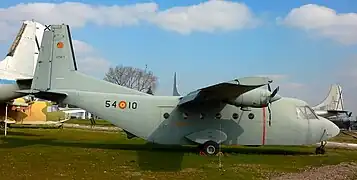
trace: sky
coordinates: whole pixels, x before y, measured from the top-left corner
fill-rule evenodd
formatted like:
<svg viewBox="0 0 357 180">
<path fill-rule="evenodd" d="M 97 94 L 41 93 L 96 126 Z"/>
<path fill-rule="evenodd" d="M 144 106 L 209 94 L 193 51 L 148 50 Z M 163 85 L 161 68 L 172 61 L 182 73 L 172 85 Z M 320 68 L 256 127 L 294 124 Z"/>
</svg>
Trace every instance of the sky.
<svg viewBox="0 0 357 180">
<path fill-rule="evenodd" d="M 220 0 L 211 0 L 207 1 L 193 0 L 168 1 L 136 0 L 127 1 L 115 0 L 57 1 L 1 0 L 0 5 L 0 53 L 5 55 L 23 20 L 33 19 L 43 24 L 65 23 L 70 25 L 74 41 L 79 70 L 85 73 L 102 79 L 109 67 L 119 65 L 145 68 L 145 64 L 158 78 L 157 95 L 172 95 L 173 72 L 177 72 L 177 82 L 180 93 L 184 95 L 198 88 L 241 77 L 262 75 L 271 77 L 274 81 L 272 87 L 280 86 L 279 94 L 302 99 L 313 106 L 322 101 L 327 95 L 331 84 L 338 83 L 342 86 L 345 108 L 357 112 L 357 34 L 357 1 L 351 0 L 328 1 L 324 0 L 298 1 L 274 0 L 267 1 L 257 0 L 236 1 Z"/>
</svg>

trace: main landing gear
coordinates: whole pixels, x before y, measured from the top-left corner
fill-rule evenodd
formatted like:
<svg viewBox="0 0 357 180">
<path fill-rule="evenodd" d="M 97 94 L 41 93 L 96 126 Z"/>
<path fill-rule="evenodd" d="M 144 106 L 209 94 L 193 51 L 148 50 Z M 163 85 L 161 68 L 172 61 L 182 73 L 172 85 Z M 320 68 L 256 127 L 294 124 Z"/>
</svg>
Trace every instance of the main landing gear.
<svg viewBox="0 0 357 180">
<path fill-rule="evenodd" d="M 325 141 L 321 141 L 321 145 L 320 146 L 316 148 L 315 153 L 318 154 L 325 154 L 325 145 L 328 143 Z"/>
<path fill-rule="evenodd" d="M 202 155 L 202 154 L 211 156 L 216 155 L 219 151 L 219 144 L 213 141 L 208 141 L 203 144 L 198 145 L 199 150 L 201 155 Z"/>
</svg>

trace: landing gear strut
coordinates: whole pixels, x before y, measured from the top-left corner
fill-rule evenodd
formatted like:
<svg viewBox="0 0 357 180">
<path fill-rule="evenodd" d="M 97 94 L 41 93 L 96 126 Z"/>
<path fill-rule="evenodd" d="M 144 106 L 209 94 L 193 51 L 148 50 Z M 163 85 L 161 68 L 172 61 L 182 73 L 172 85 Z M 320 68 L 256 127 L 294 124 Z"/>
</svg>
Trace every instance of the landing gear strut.
<svg viewBox="0 0 357 180">
<path fill-rule="evenodd" d="M 318 154 L 325 154 L 325 149 L 324 149 L 326 144 L 328 143 L 325 141 L 321 141 L 321 145 L 320 146 L 316 148 L 315 153 Z"/>
<path fill-rule="evenodd" d="M 202 153 L 206 155 L 212 156 L 217 154 L 219 150 L 219 144 L 213 141 L 208 141 L 203 144 L 198 145 L 199 151 L 200 149 L 200 154 L 202 154 Z"/>
</svg>

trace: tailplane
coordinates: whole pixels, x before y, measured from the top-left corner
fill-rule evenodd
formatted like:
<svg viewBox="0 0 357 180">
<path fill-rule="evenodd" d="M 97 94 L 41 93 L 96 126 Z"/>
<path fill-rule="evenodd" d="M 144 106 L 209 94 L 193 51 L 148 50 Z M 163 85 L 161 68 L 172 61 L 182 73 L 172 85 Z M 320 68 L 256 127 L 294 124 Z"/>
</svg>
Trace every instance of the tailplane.
<svg viewBox="0 0 357 180">
<path fill-rule="evenodd" d="M 337 84 L 333 84 L 335 85 L 332 85 L 328 94 L 326 98 L 319 104 L 314 107 L 312 108 L 316 110 L 337 111 L 344 111 L 343 101 L 342 90 L 341 86 Z"/>
<path fill-rule="evenodd" d="M 34 74 L 35 68 L 37 62 L 39 51 L 45 26 L 37 22 L 33 21 L 24 21 L 7 54 L 4 60 L 0 62 L 0 69 L 2 76 L 13 76 L 11 77 L 3 77 L 6 78 L 15 79 L 28 78 L 32 78 L 33 74 Z"/>
<path fill-rule="evenodd" d="M 61 24 L 63 25 L 52 25 L 44 31 L 39 57 L 34 76 L 31 89 L 32 93 L 40 92 L 43 94 L 51 94 L 45 98 L 53 97 L 50 99 L 56 101 L 54 94 L 62 94 L 63 98 L 63 93 L 69 90 L 80 91 L 84 91 L 124 94 L 128 94 L 149 95 L 149 94 L 115 84 L 89 76 L 77 71 L 77 66 L 73 49 L 73 45 L 69 25 Z"/>
</svg>

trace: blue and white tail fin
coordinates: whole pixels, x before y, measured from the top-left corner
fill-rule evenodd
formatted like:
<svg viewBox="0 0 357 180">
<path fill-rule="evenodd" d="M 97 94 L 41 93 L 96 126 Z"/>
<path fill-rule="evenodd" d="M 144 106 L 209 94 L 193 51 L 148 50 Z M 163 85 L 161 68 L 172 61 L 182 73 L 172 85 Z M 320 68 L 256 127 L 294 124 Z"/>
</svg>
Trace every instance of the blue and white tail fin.
<svg viewBox="0 0 357 180">
<path fill-rule="evenodd" d="M 45 26 L 37 22 L 33 21 L 24 21 L 7 54 L 4 60 L 0 62 L 0 78 L 9 80 L 24 79 L 30 79 L 33 77 L 38 57 L 39 51 L 40 45 L 41 47 L 42 38 Z"/>
<path fill-rule="evenodd" d="M 181 96 L 179 92 L 178 91 L 177 87 L 176 72 L 174 73 L 174 77 L 173 92 L 173 96 Z"/>
<path fill-rule="evenodd" d="M 340 85 L 336 84 L 332 85 L 328 94 L 326 98 L 319 104 L 314 107 L 312 108 L 316 110 L 335 111 L 344 111 L 343 98 L 342 93 L 342 89 Z"/>
</svg>

